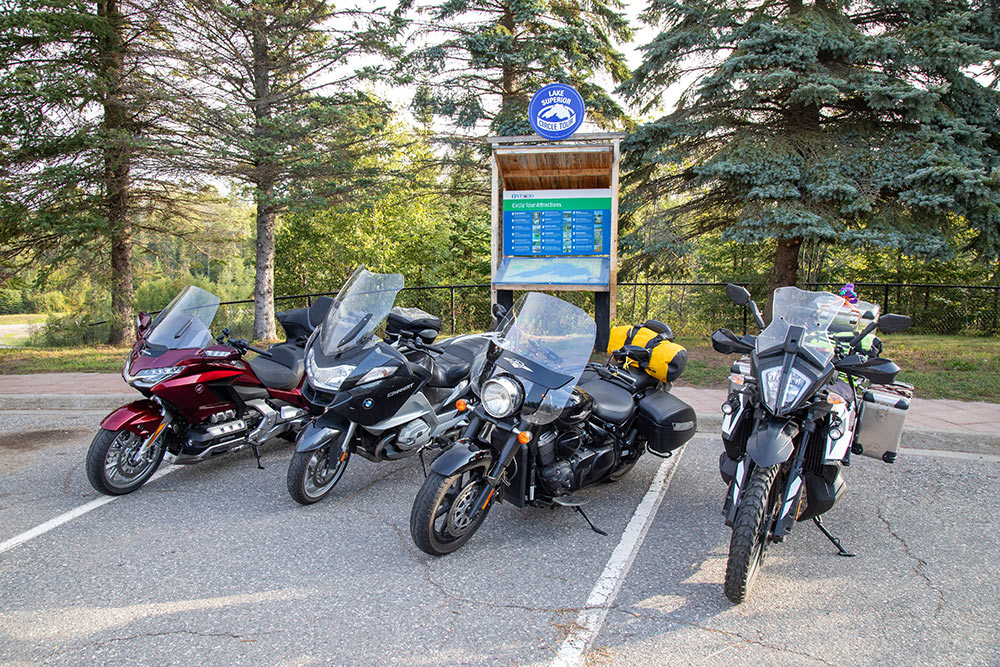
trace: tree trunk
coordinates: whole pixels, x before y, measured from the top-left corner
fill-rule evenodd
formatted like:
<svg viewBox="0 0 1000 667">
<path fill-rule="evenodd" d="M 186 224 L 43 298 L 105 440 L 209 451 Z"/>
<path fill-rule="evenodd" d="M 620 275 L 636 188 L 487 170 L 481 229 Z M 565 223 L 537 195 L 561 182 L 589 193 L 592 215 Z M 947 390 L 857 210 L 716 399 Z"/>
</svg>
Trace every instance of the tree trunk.
<svg viewBox="0 0 1000 667">
<path fill-rule="evenodd" d="M 770 287 L 772 291 L 779 287 L 796 285 L 798 277 L 799 261 L 799 256 L 802 240 L 801 238 L 782 238 L 777 240 L 777 249 Z"/>
<path fill-rule="evenodd" d="M 254 178 L 256 211 L 256 247 L 253 336 L 257 340 L 275 339 L 274 295 L 275 215 L 273 198 L 275 179 L 271 157 L 256 147 Z M 253 111 L 255 119 L 255 133 L 259 142 L 270 131 L 266 124 L 271 115 L 270 77 L 266 16 L 259 14 L 255 22 L 252 48 L 253 58 L 255 97 L 253 101 Z"/>
<path fill-rule="evenodd" d="M 125 47 L 123 38 L 124 22 L 118 0 L 98 0 L 98 15 L 106 20 L 108 30 L 98 37 L 100 56 L 100 77 L 105 88 L 103 104 L 104 212 L 107 220 L 111 251 L 111 326 L 108 343 L 115 346 L 134 342 L 133 313 L 132 256 L 132 231 L 130 223 L 129 197 L 131 148 L 129 111 L 123 98 L 124 57 Z"/>
</svg>

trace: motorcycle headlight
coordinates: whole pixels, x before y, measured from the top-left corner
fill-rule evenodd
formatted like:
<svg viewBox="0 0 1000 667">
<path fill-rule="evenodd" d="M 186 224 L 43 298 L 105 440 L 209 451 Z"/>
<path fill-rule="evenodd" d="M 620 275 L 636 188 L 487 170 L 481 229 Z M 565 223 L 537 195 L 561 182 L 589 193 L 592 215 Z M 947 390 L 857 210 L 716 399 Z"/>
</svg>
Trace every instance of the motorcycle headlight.
<svg viewBox="0 0 1000 667">
<path fill-rule="evenodd" d="M 781 366 L 777 366 L 761 370 L 760 383 L 765 404 L 774 411 L 778 411 L 777 398 L 781 373 Z M 793 368 L 789 374 L 786 383 L 785 391 L 780 409 L 786 408 L 798 401 L 811 383 L 809 378 L 799 370 Z"/>
<path fill-rule="evenodd" d="M 481 399 L 484 408 L 489 415 L 495 418 L 503 418 L 512 414 L 520 408 L 523 401 L 523 390 L 520 384 L 512 378 L 500 376 L 492 378 L 483 384 L 481 391 Z"/>
<path fill-rule="evenodd" d="M 131 379 L 131 384 L 141 387 L 150 388 L 168 379 L 177 375 L 183 370 L 183 366 L 173 366 L 140 370 Z"/>
<path fill-rule="evenodd" d="M 343 383 L 356 369 L 356 365 L 339 365 L 328 367 L 320 366 L 316 364 L 314 350 L 310 350 L 307 359 L 307 372 L 309 380 L 314 386 L 325 390 L 334 391 L 338 390 Z"/>
</svg>

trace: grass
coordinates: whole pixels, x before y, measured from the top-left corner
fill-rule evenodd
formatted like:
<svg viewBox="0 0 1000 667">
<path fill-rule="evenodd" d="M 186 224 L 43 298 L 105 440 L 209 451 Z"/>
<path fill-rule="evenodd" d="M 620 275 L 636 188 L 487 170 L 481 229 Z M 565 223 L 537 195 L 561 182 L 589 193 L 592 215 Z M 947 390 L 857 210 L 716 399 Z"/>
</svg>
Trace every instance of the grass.
<svg viewBox="0 0 1000 667">
<path fill-rule="evenodd" d="M 21 324 L 37 324 L 46 322 L 50 315 L 45 313 L 39 314 L 6 314 L 0 315 L 0 325 Z M 57 317 L 58 314 L 51 314 Z"/>
<path fill-rule="evenodd" d="M 899 379 L 915 385 L 915 395 L 920 398 L 945 398 L 958 400 L 1000 402 L 1000 338 L 898 334 L 883 337 L 885 354 L 902 368 Z M 18 374 L 56 372 L 120 372 L 128 349 L 123 347 L 101 346 L 70 348 L 24 348 L 0 349 L 0 374 Z M 713 350 L 708 336 L 682 336 L 676 340 L 688 350 L 688 365 L 676 385 L 709 388 L 726 388 L 730 365 L 735 358 L 719 354 Z"/>
<path fill-rule="evenodd" d="M 0 375 L 59 372 L 120 372 L 127 354 L 130 348 L 101 345 L 94 346 L 65 348 L 21 348 L 0 349 Z"/>
</svg>

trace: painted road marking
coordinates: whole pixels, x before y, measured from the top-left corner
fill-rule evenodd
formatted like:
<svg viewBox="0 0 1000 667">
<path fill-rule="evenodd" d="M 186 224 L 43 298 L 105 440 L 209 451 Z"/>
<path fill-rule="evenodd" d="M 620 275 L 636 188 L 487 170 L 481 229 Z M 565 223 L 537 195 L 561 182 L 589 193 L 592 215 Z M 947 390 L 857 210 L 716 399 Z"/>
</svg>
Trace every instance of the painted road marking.
<svg viewBox="0 0 1000 667">
<path fill-rule="evenodd" d="M 102 496 L 98 498 L 47 521 L 0 543 L 0 554 L 10 550 L 89 512 L 117 499 L 123 496 Z M 180 468 L 180 466 L 167 466 L 157 471 L 146 483 L 146 485 Z"/>
<path fill-rule="evenodd" d="M 605 620 L 610 606 L 614 601 L 655 516 L 669 485 L 684 450 L 683 446 L 669 459 L 664 460 L 655 473 L 648 489 L 622 534 L 620 541 L 612 553 L 600 577 L 589 595 L 585 607 L 577 616 L 574 629 L 563 642 L 551 667 L 573 667 L 584 664 L 584 653 L 599 632 Z"/>
</svg>

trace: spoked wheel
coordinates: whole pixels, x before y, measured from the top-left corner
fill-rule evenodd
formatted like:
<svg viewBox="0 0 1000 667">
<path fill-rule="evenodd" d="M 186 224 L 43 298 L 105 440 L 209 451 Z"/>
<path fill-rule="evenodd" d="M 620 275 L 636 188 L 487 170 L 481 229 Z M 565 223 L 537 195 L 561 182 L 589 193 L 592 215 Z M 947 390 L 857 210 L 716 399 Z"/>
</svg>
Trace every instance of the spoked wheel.
<svg viewBox="0 0 1000 667">
<path fill-rule="evenodd" d="M 343 451 L 328 444 L 315 450 L 295 453 L 290 462 L 286 479 L 287 489 L 292 498 L 301 504 L 307 505 L 320 501 L 329 494 L 342 477 L 350 458 L 350 450 Z"/>
<path fill-rule="evenodd" d="M 411 535 L 418 548 L 431 555 L 440 556 L 453 552 L 465 544 L 481 525 L 492 505 L 492 501 L 473 519 L 470 515 L 473 506 L 485 487 L 484 471 L 481 467 L 472 470 L 447 477 L 435 472 L 430 472 L 416 497 L 411 511 L 410 526 Z"/>
<path fill-rule="evenodd" d="M 112 431 L 103 429 L 95 435 L 87 454 L 86 467 L 88 479 L 95 490 L 107 495 L 121 495 L 129 493 L 141 487 L 155 472 L 164 455 L 163 436 L 157 438 L 152 445 L 143 451 L 144 437 L 126 429 Z"/>
<path fill-rule="evenodd" d="M 730 547 L 725 580 L 725 595 L 734 604 L 742 603 L 751 591 L 764 559 L 771 529 L 780 504 L 777 499 L 772 497 L 779 466 L 755 468 L 751 474 L 736 515 Z"/>
</svg>

